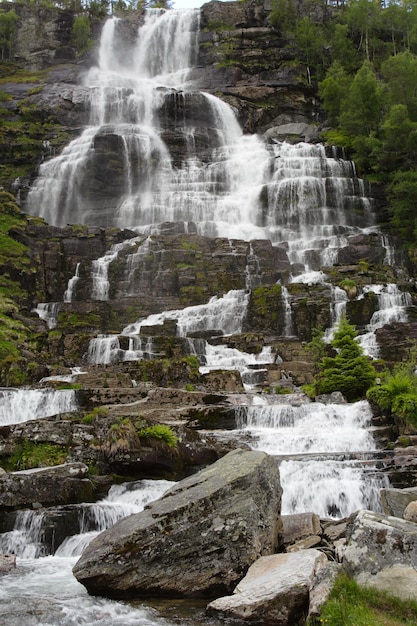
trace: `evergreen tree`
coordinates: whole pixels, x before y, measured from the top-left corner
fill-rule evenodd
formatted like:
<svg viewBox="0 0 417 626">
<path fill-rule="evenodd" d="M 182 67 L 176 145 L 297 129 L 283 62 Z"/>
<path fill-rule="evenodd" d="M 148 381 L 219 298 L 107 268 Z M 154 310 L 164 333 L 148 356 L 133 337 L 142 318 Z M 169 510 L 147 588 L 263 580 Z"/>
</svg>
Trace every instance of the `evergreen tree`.
<svg viewBox="0 0 417 626">
<path fill-rule="evenodd" d="M 329 393 L 339 390 L 350 402 L 363 398 L 370 387 L 375 383 L 376 375 L 375 369 L 368 357 L 364 355 L 361 347 L 355 339 L 358 334 L 355 329 L 344 316 L 340 322 L 331 344 L 338 353 L 333 357 L 323 357 L 319 365 L 320 370 L 315 380 L 315 389 L 318 394 Z"/>
<path fill-rule="evenodd" d="M 3 60 L 12 58 L 12 50 L 15 42 L 16 30 L 16 24 L 19 18 L 15 11 L 13 10 L 6 12 L 0 9 L 0 41 L 1 59 Z"/>
<path fill-rule="evenodd" d="M 344 99 L 341 106 L 342 111 L 339 121 L 341 128 L 347 135 L 354 136 L 369 136 L 371 132 L 377 130 L 382 118 L 384 102 L 384 91 L 382 86 L 378 81 L 374 69 L 369 61 L 365 61 L 362 66 L 356 74 Z"/>
</svg>

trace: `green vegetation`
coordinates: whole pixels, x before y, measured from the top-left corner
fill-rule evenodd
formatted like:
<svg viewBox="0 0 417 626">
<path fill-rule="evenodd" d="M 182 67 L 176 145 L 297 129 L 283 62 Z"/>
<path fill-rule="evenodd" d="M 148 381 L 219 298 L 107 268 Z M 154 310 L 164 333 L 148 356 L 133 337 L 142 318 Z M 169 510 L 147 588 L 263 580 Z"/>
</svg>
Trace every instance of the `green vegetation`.
<svg viewBox="0 0 417 626">
<path fill-rule="evenodd" d="M 84 15 L 75 17 L 72 29 L 72 41 L 76 49 L 78 54 L 81 54 L 87 50 L 92 42 L 90 38 L 91 31 L 90 28 L 90 23 L 89 19 L 87 15 Z"/>
<path fill-rule="evenodd" d="M 153 439 L 165 444 L 169 447 L 173 448 L 178 446 L 178 440 L 176 435 L 174 431 L 168 426 L 164 424 L 157 424 L 138 430 L 138 435 L 140 439 Z"/>
<path fill-rule="evenodd" d="M 323 356 L 318 365 L 319 371 L 315 378 L 314 389 L 316 394 L 325 394 L 340 391 L 348 401 L 354 401 L 363 398 L 368 390 L 375 382 L 376 374 L 373 364 L 368 357 L 364 356 L 361 346 L 355 340 L 357 333 L 354 327 L 343 317 L 340 322 L 330 346 L 336 350 L 336 356 Z M 317 337 L 314 342 L 319 346 Z"/>
<path fill-rule="evenodd" d="M 415 373 L 415 360 L 412 356 L 408 362 L 397 365 L 394 369 L 392 373 L 386 373 L 381 384 L 370 388 L 367 393 L 367 399 L 373 404 L 377 405 L 380 409 L 388 414 L 393 416 L 399 425 L 415 431 L 417 430 L 417 377 Z"/>
<path fill-rule="evenodd" d="M 27 440 L 25 440 L 16 446 L 14 453 L 7 459 L 3 463 L 3 467 L 8 471 L 15 471 L 24 470 L 41 467 L 47 467 L 61 464 L 65 462 L 67 456 L 67 452 L 65 448 L 58 445 L 47 443 L 39 443 Z"/>
<path fill-rule="evenodd" d="M 417 602 L 412 600 L 408 601 L 402 601 L 389 595 L 370 588 L 361 587 L 353 580 L 348 578 L 343 572 L 337 578 L 329 598 L 323 607 L 318 623 L 328 626 L 411 626 L 417 623 Z"/>
<path fill-rule="evenodd" d="M 16 36 L 16 24 L 20 18 L 18 16 L 13 9 L 7 12 L 0 8 L 0 42 L 1 60 L 3 61 L 11 58 Z"/>
<path fill-rule="evenodd" d="M 106 408 L 102 407 L 96 407 L 90 412 L 85 414 L 82 418 L 82 423 L 86 424 L 90 424 L 92 423 L 98 418 L 106 417 L 108 415 L 108 411 Z"/>
</svg>

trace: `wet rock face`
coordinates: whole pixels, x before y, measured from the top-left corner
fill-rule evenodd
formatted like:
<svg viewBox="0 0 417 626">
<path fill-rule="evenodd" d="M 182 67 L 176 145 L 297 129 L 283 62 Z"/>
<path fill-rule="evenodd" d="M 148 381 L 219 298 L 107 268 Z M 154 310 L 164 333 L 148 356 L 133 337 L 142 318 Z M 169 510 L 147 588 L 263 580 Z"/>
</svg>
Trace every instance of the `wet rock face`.
<svg viewBox="0 0 417 626">
<path fill-rule="evenodd" d="M 17 25 L 17 34 L 14 52 L 15 58 L 18 62 L 23 64 L 32 71 L 42 69 L 51 65 L 75 60 L 75 51 L 71 42 L 71 32 L 75 14 L 71 11 L 66 11 L 38 6 L 7 3 L 7 8 L 15 11 L 19 17 L 19 21 Z"/>
<path fill-rule="evenodd" d="M 74 574 L 90 593 L 118 597 L 211 597 L 231 591 L 252 563 L 260 556 L 274 553 L 277 546 L 281 497 L 278 465 L 272 457 L 260 452 L 235 450 L 204 470 L 180 482 L 159 500 L 148 506 L 143 512 L 125 519 L 98 536 L 88 547 L 74 568 Z"/>
<path fill-rule="evenodd" d="M 73 463 L 48 468 L 9 473 L 0 477 L 0 509 L 10 510 L 30 506 L 34 501 L 46 506 L 53 504 L 63 504 L 86 501 L 92 501 L 93 485 L 87 477 L 88 467 L 81 463 Z"/>
</svg>

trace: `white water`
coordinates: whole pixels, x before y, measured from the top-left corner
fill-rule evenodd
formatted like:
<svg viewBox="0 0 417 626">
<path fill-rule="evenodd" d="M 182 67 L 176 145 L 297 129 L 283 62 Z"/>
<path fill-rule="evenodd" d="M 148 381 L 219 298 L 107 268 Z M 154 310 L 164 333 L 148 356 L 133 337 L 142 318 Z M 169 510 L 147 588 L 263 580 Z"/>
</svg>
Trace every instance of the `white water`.
<svg viewBox="0 0 417 626">
<path fill-rule="evenodd" d="M 333 265 L 348 235 L 362 232 L 372 224 L 371 208 L 362 183 L 356 177 L 351 162 L 326 156 L 323 145 L 267 143 L 257 136 L 244 136 L 230 107 L 210 94 L 197 95 L 205 122 L 202 129 L 211 140 L 211 158 L 202 160 L 195 150 L 195 128 L 186 118 L 190 89 L 188 68 L 192 66 L 197 36 L 198 13 L 169 11 L 166 15 L 151 11 L 144 27 L 139 31 L 137 45 L 123 61 L 119 49 L 118 21 L 112 18 L 103 29 L 98 66 L 87 74 L 84 85 L 90 90 L 91 125 L 57 157 L 43 164 L 38 178 L 28 198 L 28 210 L 54 224 L 83 223 L 94 225 L 128 227 L 147 233 L 158 232 L 163 222 L 183 222 L 185 233 L 193 228 L 200 234 L 248 240 L 259 238 L 287 246 L 290 262 L 305 270 L 298 282 L 324 282 L 320 268 Z M 260 405 L 251 415 L 245 432 L 250 433 L 256 446 L 273 454 L 327 454 L 327 460 L 284 460 L 281 464 L 285 513 L 311 509 L 323 515 L 341 516 L 374 503 L 376 488 L 363 469 L 330 458 L 334 452 L 372 452 L 374 444 L 367 430 L 369 415 L 365 405 L 358 403 L 354 408 L 328 407 L 274 409 Z M 91 599 L 64 573 L 67 556 L 42 559 L 34 574 L 29 563 L 27 581 L 5 576 L 5 603 L 13 594 L 27 604 L 26 589 L 36 589 L 38 594 L 46 594 L 58 616 L 53 623 L 72 624 L 162 624 L 148 612 L 130 613 L 125 605 Z M 141 327 L 176 319 L 180 336 L 213 329 L 227 335 L 242 331 L 248 296 L 246 292 L 233 292 L 213 299 L 206 305 L 167 312 L 142 319 L 122 330 L 130 340 L 129 350 L 121 350 L 119 336 L 96 338 L 90 345 L 88 360 L 92 363 L 110 363 L 117 359 L 128 360 L 152 354 L 151 343 L 144 346 L 139 335 Z M 98 209 L 88 187 L 96 149 L 102 141 L 117 139 L 118 150 L 112 155 L 120 164 L 120 195 L 106 197 Z M 184 112 L 183 129 L 189 155 L 180 166 L 174 166 L 163 136 L 163 108 L 167 98 L 176 99 L 179 117 Z M 267 364 L 273 355 L 265 352 L 256 363 L 248 363 L 256 357 L 207 344 L 204 351 L 205 367 L 232 367 L 244 370 L 249 365 Z M 94 287 L 93 298 L 105 300 L 109 296 L 108 268 L 117 255 L 112 250 L 94 265 Z M 72 538 L 62 549 L 71 556 L 89 536 L 82 539 Z M 286 335 L 292 333 L 288 301 Z M 253 287 L 254 276 L 248 268 L 247 287 Z M 50 589 L 56 590 L 58 599 L 51 602 Z M 132 284 L 127 280 L 126 294 L 132 295 Z"/>
<path fill-rule="evenodd" d="M 63 298 L 64 302 L 72 302 L 76 288 L 77 283 L 79 282 L 80 276 L 79 274 L 80 270 L 80 263 L 77 263 L 76 268 L 76 270 L 74 276 L 68 281 L 67 288 L 64 294 Z"/>
<path fill-rule="evenodd" d="M 412 299 L 409 293 L 400 291 L 397 285 L 393 284 L 385 285 L 369 285 L 364 287 L 362 291 L 364 293 L 371 292 L 376 294 L 378 298 L 378 309 L 373 315 L 366 329 L 365 334 L 361 335 L 358 340 L 363 349 L 364 353 L 374 358 L 378 358 L 379 350 L 376 338 L 375 331 L 387 324 L 391 324 L 395 322 L 405 323 L 408 319 L 407 307 L 412 306 Z"/>
<path fill-rule="evenodd" d="M 156 233 L 161 223 L 169 222 L 193 224 L 199 234 L 247 240 L 267 238 L 278 244 L 286 242 L 291 263 L 302 263 L 309 271 L 333 264 L 348 234 L 360 232 L 372 224 L 372 216 L 362 181 L 358 181 L 351 162 L 326 156 L 323 145 L 268 143 L 258 136 L 243 135 L 232 108 L 214 95 L 191 91 L 190 70 L 196 58 L 199 11 L 149 11 L 144 27 L 139 28 L 136 45 L 127 51 L 116 19 L 108 20 L 103 29 L 98 66 L 87 72 L 84 82 L 90 94 L 91 125 L 57 157 L 42 164 L 38 178 L 28 197 L 27 208 L 30 213 L 41 214 L 48 222 L 56 224 L 81 223 L 104 226 L 116 225 Z M 110 198 L 111 190 L 96 209 L 91 196 L 88 179 L 96 149 L 106 137 L 117 138 L 114 159 L 122 162 L 119 196 Z M 184 136 L 188 154 L 182 164 L 174 166 L 168 149 L 163 140 L 164 123 L 163 112 L 167 104 L 176 108 L 177 131 Z M 209 142 L 210 161 L 202 160 L 196 149 L 200 130 Z M 99 288 L 94 298 L 105 299 L 106 295 Z M 195 106 L 190 120 L 189 107 Z M 95 267 L 98 283 L 102 278 Z"/>
<path fill-rule="evenodd" d="M 25 388 L 14 389 L 8 388 L 2 388 L 0 391 L 0 425 L 13 424 L 20 423 L 44 417 L 52 416 L 57 414 L 71 412 L 77 410 L 76 394 L 74 390 L 29 389 Z"/>
<path fill-rule="evenodd" d="M 46 322 L 49 329 L 53 329 L 57 324 L 58 315 L 61 307 L 60 303 L 54 302 L 49 303 L 39 303 L 35 309 L 32 311 L 37 314 L 39 318 Z"/>
<path fill-rule="evenodd" d="M 239 412 L 241 429 L 250 436 L 253 447 L 282 458 L 280 469 L 283 492 L 282 513 L 287 514 L 312 511 L 323 517 L 345 517 L 357 510 L 367 508 L 380 509 L 379 488 L 389 485 L 386 478 L 373 476 L 376 472 L 373 462 L 363 467 L 360 462 L 349 460 L 350 455 L 372 453 L 376 448 L 370 429 L 371 421 L 371 411 L 367 402 L 363 401 L 352 404 L 323 404 L 318 402 L 292 405 L 281 396 L 274 404 L 264 398 L 257 398 L 256 403 Z M 339 460 L 342 454 L 348 460 Z"/>
<path fill-rule="evenodd" d="M 72 568 L 85 546 L 99 531 L 109 527 L 124 516 L 141 511 L 147 503 L 159 497 L 175 483 L 167 481 L 146 481 L 114 486 L 104 500 L 94 505 L 80 505 L 80 527 L 97 529 L 67 539 L 58 549 L 55 556 L 42 556 L 42 523 L 45 512 L 27 511 L 18 514 L 15 530 L 0 536 L 0 552 L 7 551 L 18 555 L 16 571 L 2 576 L 0 590 L 0 622 L 9 626 L 62 626 L 98 625 L 103 626 L 170 626 L 170 622 L 148 607 L 138 605 L 134 607 L 124 603 L 89 596 L 84 587 L 72 576 Z"/>
<path fill-rule="evenodd" d="M 93 339 L 90 343 L 87 358 L 88 362 L 94 364 L 105 364 L 120 360 L 135 360 L 152 356 L 152 346 L 139 336 L 141 327 L 146 326 L 162 325 L 165 320 L 177 320 L 177 335 L 183 337 L 196 332 L 214 330 L 221 334 L 230 335 L 241 332 L 244 319 L 248 307 L 249 294 L 242 290 L 232 290 L 220 298 L 215 296 L 206 304 L 187 307 L 183 309 L 166 311 L 159 314 L 153 314 L 124 328 L 121 335 L 132 338 L 128 351 L 121 350 L 118 336 L 104 336 Z"/>
</svg>

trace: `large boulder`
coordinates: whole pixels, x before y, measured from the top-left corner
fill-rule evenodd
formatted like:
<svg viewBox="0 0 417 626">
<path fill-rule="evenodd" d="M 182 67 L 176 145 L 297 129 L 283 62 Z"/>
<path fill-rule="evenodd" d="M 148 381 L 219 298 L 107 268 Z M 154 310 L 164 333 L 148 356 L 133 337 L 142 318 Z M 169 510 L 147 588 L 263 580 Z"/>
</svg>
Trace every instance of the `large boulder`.
<svg viewBox="0 0 417 626">
<path fill-rule="evenodd" d="M 359 511 L 351 528 L 343 562 L 343 566 L 348 575 L 352 576 L 361 584 L 381 589 L 400 598 L 410 598 L 417 599 L 417 524 L 399 518 L 386 516 L 382 514 L 369 511 Z"/>
<path fill-rule="evenodd" d="M 75 503 L 94 500 L 93 495 L 94 490 L 92 482 L 88 479 L 88 467 L 82 463 L 68 463 L 56 466 L 13 472 L 0 476 L 0 509 L 12 510 L 29 507 L 34 503 L 40 503 L 44 506 Z"/>
<path fill-rule="evenodd" d="M 244 576 L 249 566 L 261 556 L 273 554 L 277 547 L 281 493 L 278 465 L 274 458 L 262 452 L 238 449 L 230 453 L 212 465 L 180 482 L 142 512 L 124 519 L 92 541 L 74 567 L 74 575 L 92 593 L 116 598 L 131 597 L 210 597 L 231 592 L 236 583 Z"/>
<path fill-rule="evenodd" d="M 399 489 L 391 488 L 381 489 L 381 499 L 383 511 L 386 515 L 402 518 L 405 510 L 410 503 L 417 500 L 417 488 L 415 487 L 404 489 Z"/>
<path fill-rule="evenodd" d="M 308 612 L 310 590 L 317 572 L 327 564 L 327 559 L 325 555 L 317 550 L 312 549 L 289 554 L 278 554 L 261 558 L 252 565 L 246 576 L 237 586 L 232 596 L 219 598 L 208 605 L 207 610 L 210 615 L 225 616 L 257 624 L 270 624 L 276 626 L 292 626 L 305 623 L 305 617 Z"/>
</svg>

